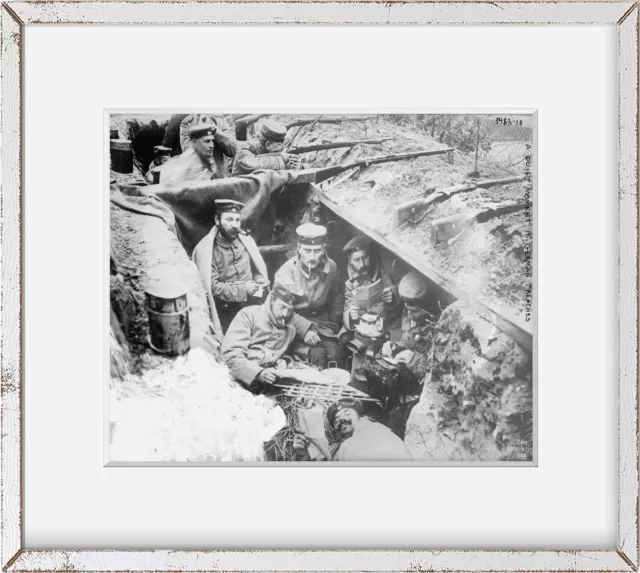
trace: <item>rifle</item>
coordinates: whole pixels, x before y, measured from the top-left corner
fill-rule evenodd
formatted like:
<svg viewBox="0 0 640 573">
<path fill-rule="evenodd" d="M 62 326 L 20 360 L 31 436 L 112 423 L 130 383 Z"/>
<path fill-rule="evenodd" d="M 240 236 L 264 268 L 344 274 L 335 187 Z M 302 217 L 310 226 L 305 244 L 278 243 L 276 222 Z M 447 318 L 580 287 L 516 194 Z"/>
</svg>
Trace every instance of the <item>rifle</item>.
<svg viewBox="0 0 640 573">
<path fill-rule="evenodd" d="M 392 155 L 370 157 L 347 164 L 313 169 L 301 170 L 292 184 L 311 183 L 319 183 L 348 170 L 356 168 L 365 168 L 371 165 L 429 156 L 445 154 L 454 152 L 453 147 L 439 150 L 421 150 Z"/>
<path fill-rule="evenodd" d="M 360 144 L 378 144 L 395 139 L 393 138 L 386 138 L 382 139 L 371 139 L 348 141 L 336 141 L 330 143 L 296 147 L 287 149 L 287 153 L 294 154 L 299 154 L 323 150 L 350 147 Z"/>
<path fill-rule="evenodd" d="M 346 117 L 332 118 L 317 119 L 311 118 L 307 118 L 294 120 L 285 125 L 288 130 L 293 127 L 298 126 L 308 125 L 313 123 L 338 124 L 342 123 L 344 121 L 363 121 L 371 119 L 375 119 L 376 116 L 344 116 Z"/>
<path fill-rule="evenodd" d="M 481 180 L 438 189 L 428 197 L 419 198 L 395 205 L 392 210 L 393 227 L 397 229 L 408 221 L 416 218 L 420 218 L 428 209 L 437 204 L 447 200 L 454 195 L 474 191 L 479 188 L 483 189 L 487 189 L 494 186 L 505 185 L 522 182 L 526 178 L 523 176 L 513 176 L 508 178 L 489 180 Z"/>
</svg>

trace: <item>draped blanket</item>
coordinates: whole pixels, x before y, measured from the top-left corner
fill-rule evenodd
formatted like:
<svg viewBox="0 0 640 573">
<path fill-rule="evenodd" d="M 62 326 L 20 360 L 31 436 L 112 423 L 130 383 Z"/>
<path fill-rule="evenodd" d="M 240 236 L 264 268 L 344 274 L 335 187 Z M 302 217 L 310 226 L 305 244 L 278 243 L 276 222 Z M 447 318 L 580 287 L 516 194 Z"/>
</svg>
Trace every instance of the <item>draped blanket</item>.
<svg viewBox="0 0 640 573">
<path fill-rule="evenodd" d="M 232 199 L 246 204 L 241 213 L 243 228 L 249 231 L 257 224 L 268 205 L 272 194 L 282 189 L 285 185 L 296 182 L 297 176 L 295 172 L 266 170 L 253 173 L 249 175 L 204 181 L 187 181 L 176 184 L 164 184 L 144 186 L 128 185 L 112 186 L 111 202 L 125 209 L 138 213 L 162 218 L 177 235 L 189 256 L 199 241 L 207 235 L 214 225 L 215 207 L 214 200 L 219 199 Z"/>
</svg>

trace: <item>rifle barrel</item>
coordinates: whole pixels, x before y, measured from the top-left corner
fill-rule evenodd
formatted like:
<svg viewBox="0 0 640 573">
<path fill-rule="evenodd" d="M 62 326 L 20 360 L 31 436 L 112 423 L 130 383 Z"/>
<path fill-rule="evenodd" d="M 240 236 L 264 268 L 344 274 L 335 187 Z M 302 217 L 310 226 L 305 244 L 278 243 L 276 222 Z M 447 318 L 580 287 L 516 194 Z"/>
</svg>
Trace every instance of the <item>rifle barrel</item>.
<svg viewBox="0 0 640 573">
<path fill-rule="evenodd" d="M 446 149 L 434 150 L 421 150 L 386 156 L 381 156 L 363 159 L 357 162 L 364 166 L 371 164 L 376 164 L 407 159 L 417 158 L 418 157 L 438 155 L 445 154 L 455 150 L 452 148 L 444 148 Z"/>
<path fill-rule="evenodd" d="M 348 141 L 336 141 L 324 144 L 320 144 L 290 148 L 286 153 L 299 154 L 323 150 L 347 147 L 353 147 L 359 144 L 367 145 L 372 144 L 379 144 L 394 139 L 392 138 L 386 138 L 382 139 L 372 139 Z"/>
<path fill-rule="evenodd" d="M 504 185 L 522 181 L 526 178 L 523 176 L 514 176 L 514 177 L 492 180 L 479 181 L 476 183 L 477 187 L 484 188 L 488 188 L 495 185 Z"/>
<path fill-rule="evenodd" d="M 453 151 L 453 147 L 441 150 L 423 150 L 404 153 L 394 155 L 378 156 L 360 160 L 349 164 L 303 170 L 297 174 L 296 181 L 292 184 L 320 183 L 341 173 L 356 168 L 367 167 L 368 165 L 402 160 L 415 158 L 423 156 L 429 156 L 447 153 Z"/>
<path fill-rule="evenodd" d="M 297 126 L 307 125 L 311 124 L 315 122 L 320 123 L 335 124 L 339 124 L 345 121 L 363 121 L 375 118 L 377 116 L 344 116 L 346 117 L 316 119 L 312 118 L 311 119 L 307 118 L 294 120 L 286 125 L 287 129 Z"/>
</svg>

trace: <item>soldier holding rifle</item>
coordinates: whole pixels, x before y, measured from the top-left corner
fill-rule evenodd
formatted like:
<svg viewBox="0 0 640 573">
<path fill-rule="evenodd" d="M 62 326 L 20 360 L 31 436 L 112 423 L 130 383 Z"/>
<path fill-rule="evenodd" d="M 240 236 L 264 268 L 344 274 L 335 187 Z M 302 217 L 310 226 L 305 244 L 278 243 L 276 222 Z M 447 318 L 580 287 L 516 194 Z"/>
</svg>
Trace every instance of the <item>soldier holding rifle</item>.
<svg viewBox="0 0 640 573">
<path fill-rule="evenodd" d="M 276 121 L 267 119 L 262 122 L 257 139 L 243 144 L 239 144 L 233 165 L 232 176 L 246 175 L 258 170 L 271 169 L 275 170 L 294 169 L 300 169 L 301 161 L 298 156 L 283 152 L 283 146 L 287 130 L 285 126 Z"/>
</svg>

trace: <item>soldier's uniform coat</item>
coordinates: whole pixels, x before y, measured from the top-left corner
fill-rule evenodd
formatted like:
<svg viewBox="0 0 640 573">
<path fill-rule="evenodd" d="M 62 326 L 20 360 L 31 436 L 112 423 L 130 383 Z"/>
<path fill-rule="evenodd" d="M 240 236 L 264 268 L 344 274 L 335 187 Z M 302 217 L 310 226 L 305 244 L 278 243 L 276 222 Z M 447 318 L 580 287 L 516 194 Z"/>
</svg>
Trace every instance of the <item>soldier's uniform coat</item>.
<svg viewBox="0 0 640 573">
<path fill-rule="evenodd" d="M 217 226 L 214 226 L 210 232 L 197 244 L 193 252 L 192 258 L 198 269 L 203 279 L 210 311 L 211 318 L 217 340 L 222 342 L 222 330 L 215 303 L 212 290 L 212 273 L 213 247 L 217 232 Z M 252 263 L 259 274 L 266 278 L 268 274 L 266 265 L 255 242 L 250 236 L 246 235 L 240 234 L 238 239 L 246 249 Z"/>
<path fill-rule="evenodd" d="M 330 338 L 337 338 L 342 322 L 342 316 L 344 308 L 344 295 L 343 284 L 335 262 L 325 255 L 325 260 L 316 268 L 309 271 L 302 266 L 297 255 L 285 263 L 275 274 L 275 281 L 285 285 L 295 285 L 303 295 L 303 300 L 296 302 L 294 308 L 295 312 L 311 321 L 318 333 Z"/>
<path fill-rule="evenodd" d="M 248 297 L 246 286 L 246 282 L 263 278 L 266 282 L 269 278 L 264 275 L 253 265 L 247 249 L 239 237 L 248 237 L 240 234 L 235 241 L 229 241 L 217 233 L 212 247 L 211 288 L 214 299 L 229 302 L 246 302 Z"/>
<path fill-rule="evenodd" d="M 375 313 L 385 319 L 385 325 L 387 324 L 387 320 L 393 312 L 398 306 L 398 297 L 397 288 L 387 274 L 381 271 L 379 263 L 373 256 L 372 261 L 373 267 L 368 275 L 360 278 L 350 262 L 347 267 L 347 273 L 348 277 L 345 283 L 345 303 L 343 317 L 345 328 L 350 329 L 355 328 L 355 324 L 351 322 L 349 310 L 355 301 L 355 290 L 364 286 L 369 286 L 381 279 L 383 288 L 391 287 L 393 294 L 393 301 L 390 303 L 378 302 L 370 307 L 368 310 Z"/>
<path fill-rule="evenodd" d="M 365 418 L 360 418 L 356 425 L 352 436 L 342 442 L 333 457 L 333 461 L 411 461 L 411 456 L 403 441 L 387 427 L 381 424 Z"/>
<path fill-rule="evenodd" d="M 427 323 L 420 323 L 412 318 L 408 310 L 404 307 L 402 315 L 402 335 L 399 341 L 396 343 L 400 351 L 405 350 L 410 350 L 414 352 L 414 356 L 407 365 L 410 370 L 414 373 L 419 380 L 425 377 L 428 367 L 427 355 L 430 351 L 433 343 L 432 334 L 433 328 L 431 324 Z"/>
<path fill-rule="evenodd" d="M 204 159 L 191 147 L 186 151 L 179 155 L 174 157 L 156 169 L 160 172 L 160 183 L 164 184 L 168 183 L 171 184 L 180 183 L 186 181 L 203 181 L 223 178 L 227 176 L 224 162 L 224 156 L 220 157 L 220 162 L 216 158 L 216 152 L 214 148 L 214 162 L 210 163 Z"/>
<path fill-rule="evenodd" d="M 228 177 L 227 158 L 231 158 L 235 155 L 236 144 L 233 138 L 224 132 L 218 126 L 213 136 L 214 140 L 213 158 L 211 164 L 195 152 L 192 138 L 188 136 L 188 131 L 194 124 L 194 116 L 190 115 L 183 119 L 180 128 L 180 139 L 183 152 L 170 160 L 158 168 L 160 172 L 160 183 L 178 183 L 184 181 L 196 181 L 218 179 Z"/>
<path fill-rule="evenodd" d="M 259 154 L 260 144 L 256 139 L 248 143 L 238 145 L 232 169 L 232 176 L 246 175 L 254 172 L 258 170 L 272 169 L 273 170 L 285 170 L 285 161 L 282 153 Z"/>
<path fill-rule="evenodd" d="M 261 305 L 245 307 L 239 311 L 232 321 L 224 338 L 221 351 L 223 359 L 236 379 L 246 385 L 250 385 L 264 367 L 271 366 L 286 353 L 294 338 L 303 339 L 312 323 L 294 313 L 290 322 L 284 326 L 276 321 L 271 311 L 270 299 Z"/>
</svg>

